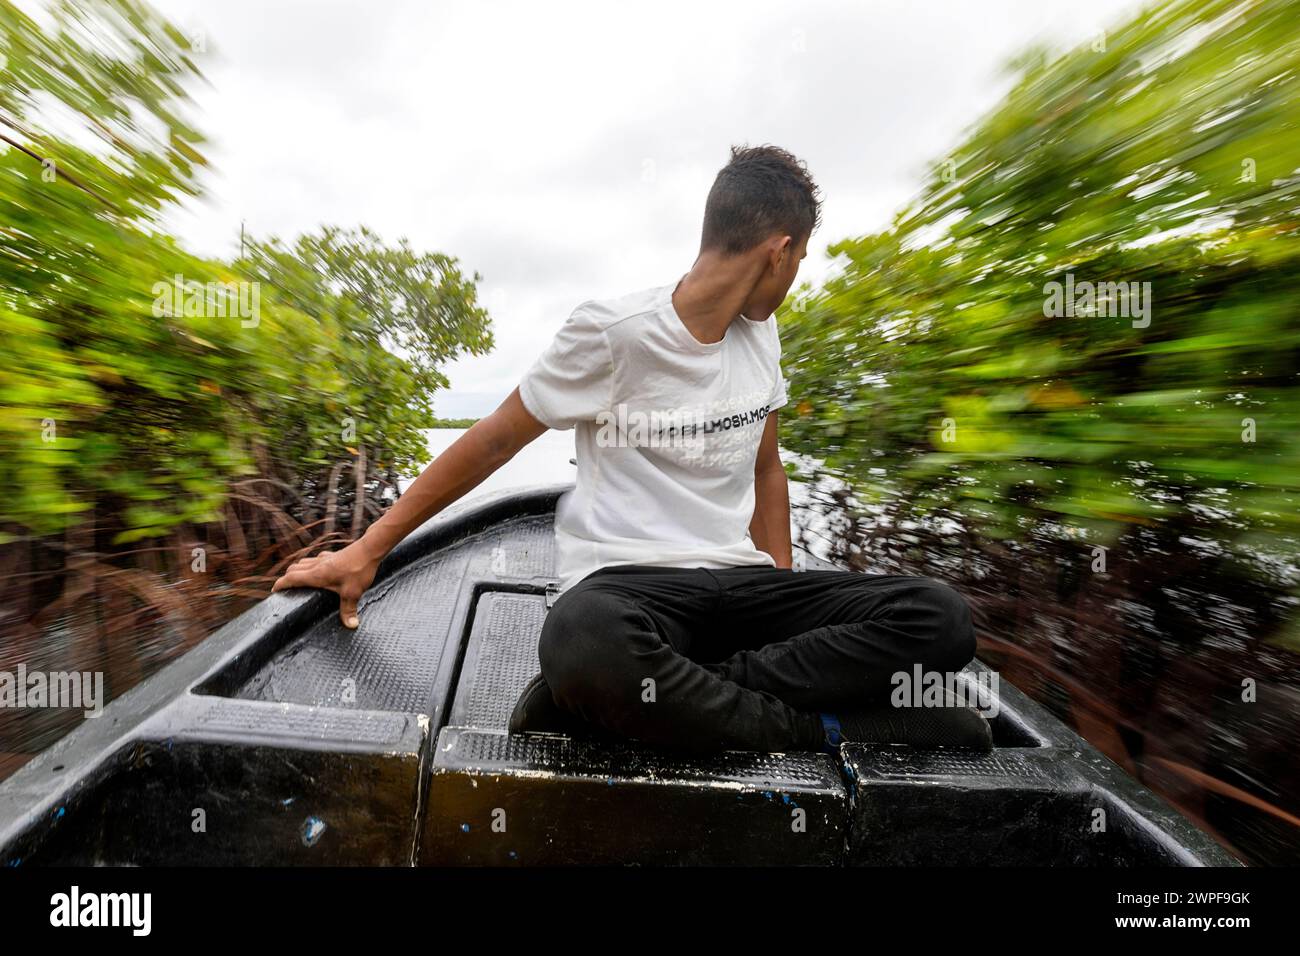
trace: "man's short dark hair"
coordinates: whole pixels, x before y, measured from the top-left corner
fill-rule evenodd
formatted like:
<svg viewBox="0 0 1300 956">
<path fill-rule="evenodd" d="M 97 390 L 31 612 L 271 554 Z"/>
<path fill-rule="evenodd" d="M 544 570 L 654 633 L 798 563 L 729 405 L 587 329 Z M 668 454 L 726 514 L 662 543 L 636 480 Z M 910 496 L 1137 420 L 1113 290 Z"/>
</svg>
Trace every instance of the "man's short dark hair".
<svg viewBox="0 0 1300 956">
<path fill-rule="evenodd" d="M 821 220 L 819 191 L 803 162 L 784 149 L 770 145 L 753 147 L 733 145 L 729 163 L 719 171 L 706 202 L 701 248 L 720 250 L 730 255 L 745 252 L 774 234 L 790 234 L 796 243 L 812 234 Z"/>
</svg>

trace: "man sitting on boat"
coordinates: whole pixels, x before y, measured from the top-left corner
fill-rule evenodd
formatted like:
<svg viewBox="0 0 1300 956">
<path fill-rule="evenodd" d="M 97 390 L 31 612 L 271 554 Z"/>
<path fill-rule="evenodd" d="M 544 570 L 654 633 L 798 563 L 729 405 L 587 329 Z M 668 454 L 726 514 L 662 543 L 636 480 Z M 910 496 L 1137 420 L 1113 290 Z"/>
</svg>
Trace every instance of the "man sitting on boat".
<svg viewBox="0 0 1300 956">
<path fill-rule="evenodd" d="M 820 218 L 818 191 L 805 165 L 782 148 L 736 148 L 707 195 L 699 256 L 680 280 L 617 298 L 581 303 L 506 400 L 441 454 L 362 538 L 339 551 L 301 560 L 273 588 L 318 587 L 338 592 L 344 626 L 358 627 L 357 605 L 386 554 L 411 531 L 471 490 L 548 428 L 576 431 L 577 486 L 557 506 L 555 527 L 560 594 L 545 620 L 538 650 L 542 672 L 527 686 L 510 719 L 511 732 L 559 732 L 627 739 L 680 750 L 834 751 L 843 740 L 959 745 L 988 750 L 992 743 L 987 721 L 968 706 L 892 707 L 889 694 L 895 674 L 958 671 L 974 657 L 975 638 L 969 605 L 951 587 L 928 577 L 793 570 L 787 477 L 777 450 L 778 410 L 788 402 L 774 312 L 787 296 Z"/>
</svg>

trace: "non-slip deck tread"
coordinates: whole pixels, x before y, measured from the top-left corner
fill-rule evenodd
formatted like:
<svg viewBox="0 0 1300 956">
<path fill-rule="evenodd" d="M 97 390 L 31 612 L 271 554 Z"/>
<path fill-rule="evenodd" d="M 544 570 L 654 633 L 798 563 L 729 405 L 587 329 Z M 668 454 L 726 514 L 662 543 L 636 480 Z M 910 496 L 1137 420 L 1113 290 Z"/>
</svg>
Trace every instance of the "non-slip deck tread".
<svg viewBox="0 0 1300 956">
<path fill-rule="evenodd" d="M 715 783 L 719 785 L 735 784 L 776 789 L 823 788 L 839 791 L 843 785 L 832 761 L 823 755 L 808 753 L 774 753 L 727 751 L 708 756 L 672 755 L 631 745 L 603 744 L 558 737 L 525 736 L 449 728 L 439 740 L 437 768 L 446 771 L 546 773 L 607 778 L 614 780 L 686 784 Z"/>
<path fill-rule="evenodd" d="M 489 571 L 495 578 L 549 578 L 554 576 L 556 555 L 552 515 L 541 518 L 525 519 L 505 524 L 482 535 L 480 546 L 489 557 Z"/>
<path fill-rule="evenodd" d="M 1040 779 L 1050 776 L 1041 760 L 1003 751 L 984 754 L 964 754 L 957 750 L 917 750 L 910 747 L 864 747 L 856 752 L 858 758 L 855 763 L 864 771 L 881 777 L 896 778 L 982 776 Z"/>
<path fill-rule="evenodd" d="M 546 612 L 545 598 L 534 595 L 497 593 L 486 595 L 480 600 L 469 659 L 471 666 L 468 672 L 464 672 L 451 719 L 459 726 L 505 731 L 515 703 L 526 684 L 540 669 L 537 647 Z"/>
<path fill-rule="evenodd" d="M 236 695 L 241 698 L 326 706 L 425 713 L 457 599 L 463 557 L 453 555 L 419 562 L 394 576 L 393 585 L 366 596 L 359 607 L 361 626 L 355 631 L 344 628 L 334 614 L 320 621 L 272 658 Z"/>
<path fill-rule="evenodd" d="M 295 707 L 282 709 L 257 706 L 239 700 L 217 700 L 213 705 L 193 718 L 194 731 L 236 735 L 241 738 L 303 738 L 320 741 L 378 745 L 392 744 L 400 741 L 411 719 L 406 714 L 374 712 L 350 712 L 345 710 L 318 708 L 307 710 Z"/>
<path fill-rule="evenodd" d="M 354 632 L 343 627 L 334 614 L 317 622 L 280 651 L 236 691 L 237 698 L 353 709 L 430 714 L 436 679 L 445 652 L 455 653 L 456 637 L 450 631 L 466 577 L 546 577 L 555 563 L 550 516 L 532 516 L 506 522 L 413 563 L 367 591 L 359 606 L 360 627 Z"/>
</svg>

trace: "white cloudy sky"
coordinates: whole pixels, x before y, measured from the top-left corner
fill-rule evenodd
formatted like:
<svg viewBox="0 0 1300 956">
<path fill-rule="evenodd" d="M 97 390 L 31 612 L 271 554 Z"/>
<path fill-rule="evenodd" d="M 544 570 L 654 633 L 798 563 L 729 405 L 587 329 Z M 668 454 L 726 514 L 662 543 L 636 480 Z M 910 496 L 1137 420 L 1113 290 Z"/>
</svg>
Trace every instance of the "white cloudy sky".
<svg viewBox="0 0 1300 956">
<path fill-rule="evenodd" d="M 1000 65 L 1034 39 L 1064 45 L 1084 41 L 1135 8 L 1134 0 L 876 0 L 599 3 L 408 0 L 154 0 L 181 25 L 206 37 L 208 87 L 195 90 L 214 166 L 205 200 L 176 213 L 169 225 L 195 252 L 230 255 L 243 219 L 251 233 L 289 237 L 324 224 L 371 226 L 390 240 L 406 235 L 416 247 L 455 254 L 466 270 L 480 273 L 498 344 L 492 355 L 462 360 L 449 369 L 453 388 L 436 403 L 443 416 L 478 416 L 495 408 L 578 302 L 674 281 L 689 268 L 696 252 L 704 196 L 731 143 L 778 143 L 805 159 L 824 192 L 823 226 L 811 244 L 803 275 L 819 274 L 828 242 L 880 229 L 916 190 L 927 163 L 940 157 L 1007 87 Z"/>
</svg>

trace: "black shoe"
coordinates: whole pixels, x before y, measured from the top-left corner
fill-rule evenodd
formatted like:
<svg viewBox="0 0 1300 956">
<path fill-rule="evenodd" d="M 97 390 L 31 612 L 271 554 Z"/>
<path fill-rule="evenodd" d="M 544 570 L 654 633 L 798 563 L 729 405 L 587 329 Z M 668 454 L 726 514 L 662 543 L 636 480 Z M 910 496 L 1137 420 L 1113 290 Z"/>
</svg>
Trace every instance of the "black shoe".
<svg viewBox="0 0 1300 956">
<path fill-rule="evenodd" d="M 974 708 L 967 706 L 919 707 L 896 707 L 887 701 L 859 710 L 848 711 L 838 714 L 840 740 L 833 740 L 833 730 L 828 736 L 829 743 L 849 742 L 909 745 L 921 749 L 949 747 L 989 753 L 993 748 L 990 723 Z"/>
<path fill-rule="evenodd" d="M 564 710 L 555 703 L 551 690 L 543 675 L 539 673 L 528 681 L 515 705 L 508 723 L 509 734 L 529 734 L 560 735 L 577 739 L 594 739 L 611 740 L 615 737 L 577 715 Z"/>
</svg>

